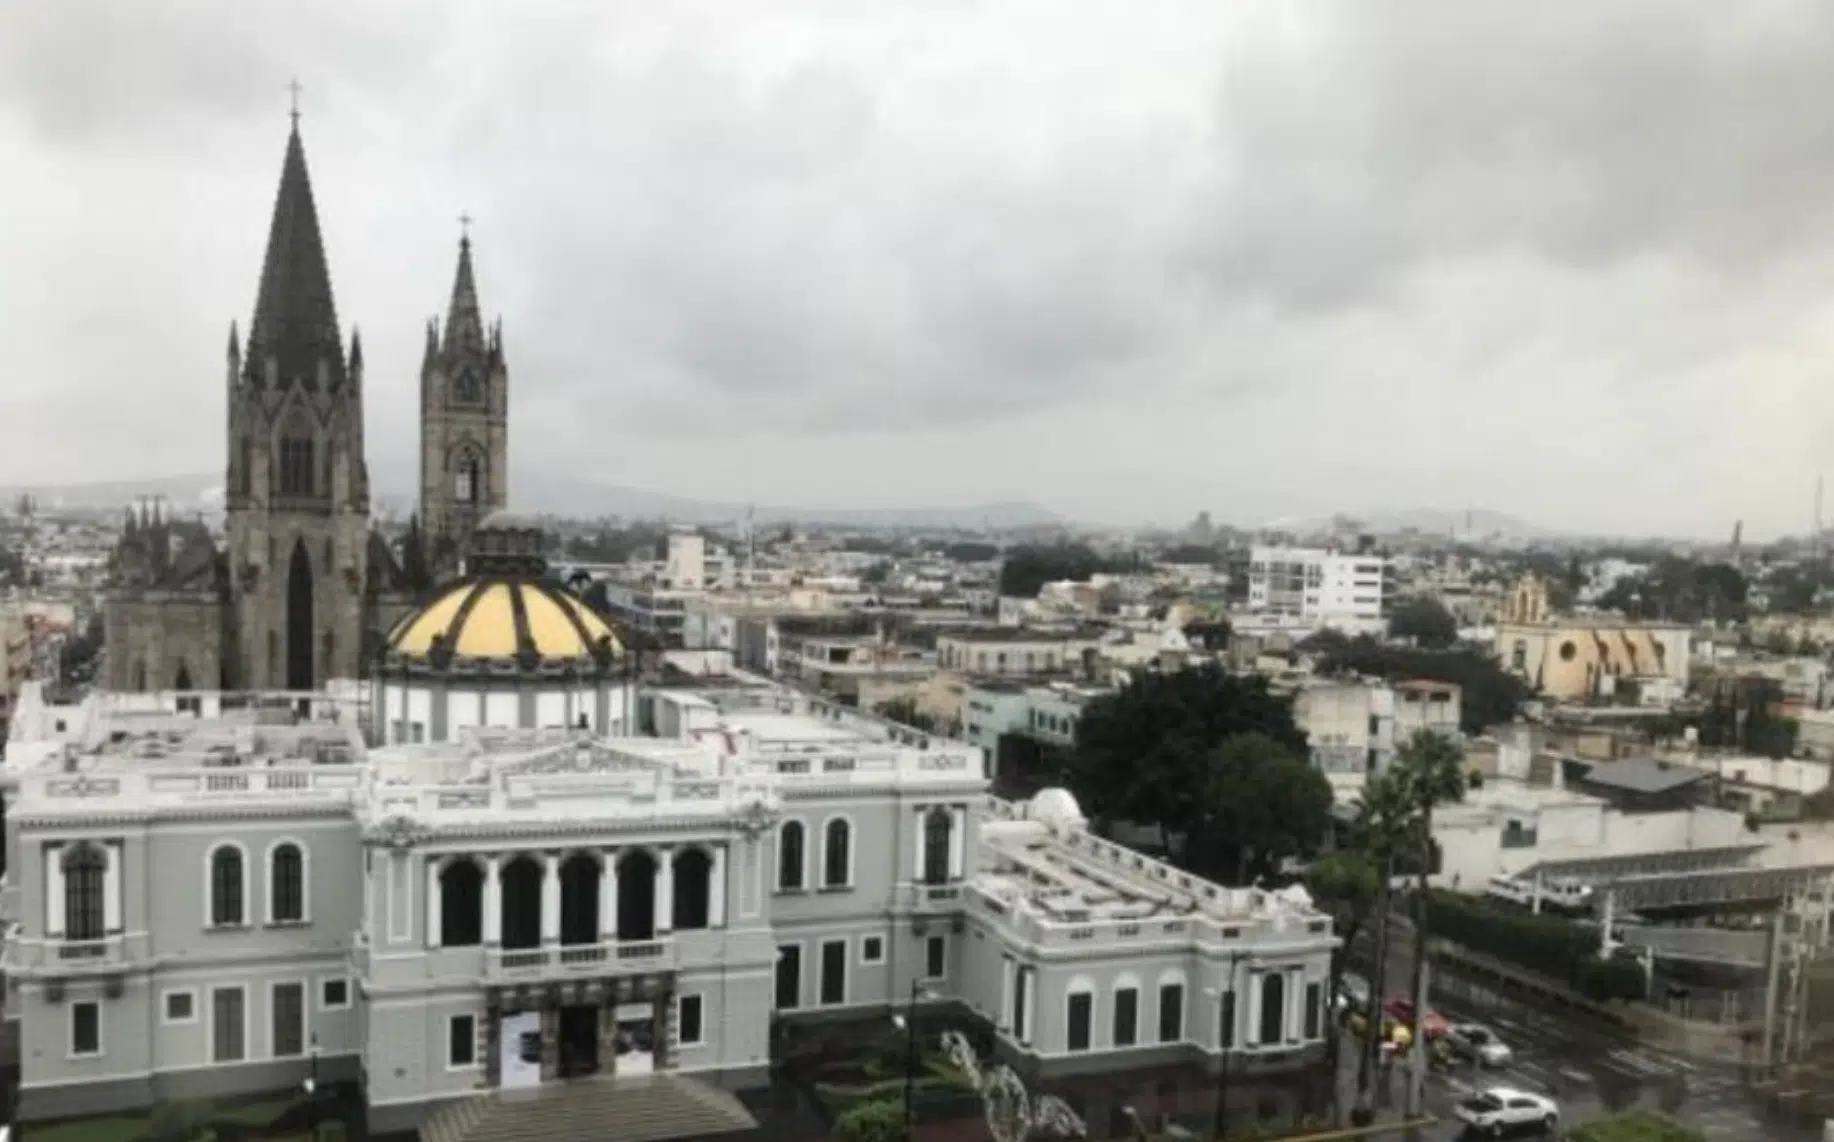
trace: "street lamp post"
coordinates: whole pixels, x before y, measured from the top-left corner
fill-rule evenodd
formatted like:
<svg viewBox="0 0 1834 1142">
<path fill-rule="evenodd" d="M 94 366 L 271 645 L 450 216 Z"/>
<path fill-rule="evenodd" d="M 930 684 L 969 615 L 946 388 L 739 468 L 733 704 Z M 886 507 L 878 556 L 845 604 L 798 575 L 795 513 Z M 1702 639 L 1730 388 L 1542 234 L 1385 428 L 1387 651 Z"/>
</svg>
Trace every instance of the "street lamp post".
<svg viewBox="0 0 1834 1142">
<path fill-rule="evenodd" d="M 1220 1054 L 1216 1106 L 1213 1125 L 1213 1136 L 1219 1142 L 1227 1136 L 1227 1105 L 1230 1092 L 1232 1055 L 1234 1051 L 1239 1013 L 1239 1007 L 1232 998 L 1236 993 L 1237 969 L 1242 953 L 1230 952 L 1228 959 L 1228 974 L 1218 995 L 1219 1011 L 1218 1029 Z"/>
<path fill-rule="evenodd" d="M 901 1024 L 907 1035 L 904 1086 L 904 1108 L 905 1126 L 904 1135 L 907 1140 L 913 1138 L 916 1120 L 914 1102 L 915 1088 L 919 1062 L 918 1051 L 919 1046 L 916 1020 L 917 1006 L 920 999 L 928 998 L 930 994 L 922 985 L 920 980 L 912 981 L 906 1013 L 901 1017 L 894 1017 L 894 1024 Z"/>
<path fill-rule="evenodd" d="M 309 1073 L 303 1085 L 308 1101 L 309 1129 L 312 1142 L 316 1142 L 319 1136 L 318 1073 L 319 1045 L 315 1031 L 309 1038 Z"/>
</svg>

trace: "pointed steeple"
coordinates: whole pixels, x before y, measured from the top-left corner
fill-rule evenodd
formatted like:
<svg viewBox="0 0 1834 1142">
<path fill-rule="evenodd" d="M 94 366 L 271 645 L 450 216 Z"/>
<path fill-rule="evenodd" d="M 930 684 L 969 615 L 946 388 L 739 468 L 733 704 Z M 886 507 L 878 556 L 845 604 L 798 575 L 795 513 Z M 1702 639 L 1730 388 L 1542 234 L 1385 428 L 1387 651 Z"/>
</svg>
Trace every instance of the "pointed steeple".
<svg viewBox="0 0 1834 1142">
<path fill-rule="evenodd" d="M 484 349 L 484 327 L 476 288 L 468 233 L 461 238 L 458 264 L 445 329 L 444 346 L 447 351 Z"/>
<path fill-rule="evenodd" d="M 253 320 L 248 335 L 245 357 L 252 377 L 263 377 L 270 359 L 277 364 L 278 384 L 315 383 L 323 363 L 329 385 L 339 386 L 345 378 L 345 367 L 328 268 L 302 143 L 296 118 L 288 139 Z"/>
</svg>

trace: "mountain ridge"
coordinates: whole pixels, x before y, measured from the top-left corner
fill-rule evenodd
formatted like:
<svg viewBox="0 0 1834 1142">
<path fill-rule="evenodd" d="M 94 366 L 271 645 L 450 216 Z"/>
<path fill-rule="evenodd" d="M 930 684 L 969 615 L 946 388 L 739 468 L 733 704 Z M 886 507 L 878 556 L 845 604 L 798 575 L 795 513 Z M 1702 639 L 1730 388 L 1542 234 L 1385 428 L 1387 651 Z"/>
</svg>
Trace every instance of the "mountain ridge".
<svg viewBox="0 0 1834 1142">
<path fill-rule="evenodd" d="M 868 508 L 804 508 L 696 498 L 533 471 L 514 471 L 511 480 L 518 509 L 565 518 L 667 519 L 692 524 L 716 524 L 744 520 L 749 513 L 756 523 L 822 523 L 859 526 L 989 528 L 1049 527 L 1066 523 L 1064 516 L 1028 501 L 1000 501 L 971 505 Z M 10 502 L 28 492 L 47 508 L 90 511 L 123 510 L 147 498 L 158 497 L 174 515 L 220 512 L 223 498 L 221 476 L 199 474 L 36 486 L 0 486 L 0 502 Z M 375 507 L 380 515 L 404 518 L 413 510 L 416 494 L 402 490 L 412 482 L 386 470 L 376 481 Z"/>
</svg>

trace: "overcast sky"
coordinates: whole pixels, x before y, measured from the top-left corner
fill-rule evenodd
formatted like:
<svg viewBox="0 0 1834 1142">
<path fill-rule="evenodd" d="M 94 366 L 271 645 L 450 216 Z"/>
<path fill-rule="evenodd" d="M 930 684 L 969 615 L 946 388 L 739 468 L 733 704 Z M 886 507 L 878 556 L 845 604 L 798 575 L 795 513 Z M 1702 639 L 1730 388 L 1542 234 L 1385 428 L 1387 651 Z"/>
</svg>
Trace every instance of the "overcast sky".
<svg viewBox="0 0 1834 1142">
<path fill-rule="evenodd" d="M 1025 498 L 1082 519 L 1182 521 L 1201 508 L 1232 522 L 1381 507 L 1489 507 L 1553 527 L 1718 535 L 1805 529 L 1817 473 L 1834 462 L 1834 9 L 1822 0 L 1324 3 L 1232 0 L 765 0 L 315 4 L 58 0 L 0 10 L 0 483 L 83 481 L 221 470 L 226 327 L 248 321 L 285 138 L 289 79 L 303 83 L 304 136 L 343 323 L 363 329 L 372 468 L 400 471 L 413 452 L 422 327 L 449 294 L 460 212 L 472 212 L 483 305 L 503 318 L 512 372 L 512 464 L 689 496 L 803 506 L 934 506 Z"/>
</svg>

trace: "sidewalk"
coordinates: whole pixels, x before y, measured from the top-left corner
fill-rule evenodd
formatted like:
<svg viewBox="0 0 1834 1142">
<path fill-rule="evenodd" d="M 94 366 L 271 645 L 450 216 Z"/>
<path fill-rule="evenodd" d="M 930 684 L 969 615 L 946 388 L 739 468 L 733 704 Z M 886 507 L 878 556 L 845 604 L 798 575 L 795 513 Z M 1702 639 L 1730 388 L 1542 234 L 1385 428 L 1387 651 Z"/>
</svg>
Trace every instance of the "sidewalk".
<svg viewBox="0 0 1834 1142">
<path fill-rule="evenodd" d="M 1378 1064 L 1371 1069 L 1370 1102 L 1376 1114 L 1373 1126 L 1388 1124 L 1392 1127 L 1404 1121 L 1403 1107 L 1405 1099 L 1407 1077 L 1406 1064 L 1398 1061 L 1387 1065 Z M 1350 1127 L 1350 1112 L 1359 1104 L 1359 1053 L 1364 1041 L 1345 1030 L 1339 1036 L 1336 1083 L 1339 1126 Z M 1407 1142 L 1417 1142 L 1428 1137 L 1426 1126 L 1382 1135 Z"/>
</svg>

